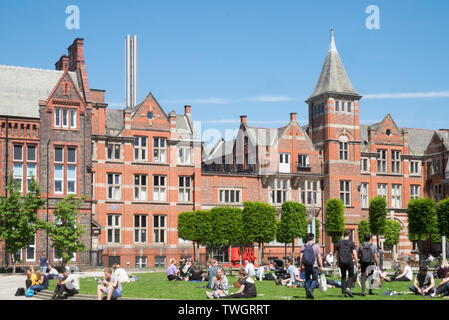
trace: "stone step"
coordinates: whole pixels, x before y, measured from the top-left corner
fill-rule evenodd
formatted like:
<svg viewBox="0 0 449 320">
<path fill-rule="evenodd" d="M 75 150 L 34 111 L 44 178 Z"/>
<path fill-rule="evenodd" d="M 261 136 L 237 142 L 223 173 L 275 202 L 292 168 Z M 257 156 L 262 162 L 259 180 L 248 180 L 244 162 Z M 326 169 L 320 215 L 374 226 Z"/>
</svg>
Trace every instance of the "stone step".
<svg viewBox="0 0 449 320">
<path fill-rule="evenodd" d="M 67 300 L 97 300 L 97 296 L 93 295 L 83 294 L 77 294 L 75 295 L 67 298 Z M 52 298 L 53 294 L 53 292 L 48 290 L 44 290 L 36 294 L 32 297 L 38 298 L 36 299 L 48 300 Z M 119 300 L 160 300 L 158 299 L 154 299 L 136 298 L 123 297 L 116 299 Z"/>
</svg>

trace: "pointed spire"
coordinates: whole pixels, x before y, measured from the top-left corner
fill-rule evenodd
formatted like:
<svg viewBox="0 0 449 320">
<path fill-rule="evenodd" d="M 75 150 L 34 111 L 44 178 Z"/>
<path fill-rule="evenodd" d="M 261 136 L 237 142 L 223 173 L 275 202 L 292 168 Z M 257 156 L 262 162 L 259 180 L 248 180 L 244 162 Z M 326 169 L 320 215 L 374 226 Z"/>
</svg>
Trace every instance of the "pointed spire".
<svg viewBox="0 0 449 320">
<path fill-rule="evenodd" d="M 331 41 L 328 53 L 325 61 L 317 84 L 314 91 L 310 97 L 311 98 L 327 93 L 338 93 L 342 94 L 359 96 L 356 90 L 352 86 L 348 76 L 336 48 L 334 36 L 334 31 L 335 30 L 331 29 Z"/>
<path fill-rule="evenodd" d="M 338 52 L 336 48 L 334 37 L 334 31 L 335 30 L 331 29 L 331 42 L 328 53 L 337 53 L 338 55 Z"/>
</svg>

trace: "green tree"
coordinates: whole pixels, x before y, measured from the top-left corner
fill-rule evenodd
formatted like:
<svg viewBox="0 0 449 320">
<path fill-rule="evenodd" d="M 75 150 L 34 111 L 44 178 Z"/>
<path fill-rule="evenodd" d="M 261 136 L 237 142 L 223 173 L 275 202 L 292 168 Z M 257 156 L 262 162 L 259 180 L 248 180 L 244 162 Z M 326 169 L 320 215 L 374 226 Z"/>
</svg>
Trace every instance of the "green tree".
<svg viewBox="0 0 449 320">
<path fill-rule="evenodd" d="M 370 228 L 369 221 L 365 220 L 360 220 L 358 224 L 358 238 L 360 243 L 363 243 L 364 241 L 365 234 L 370 234 Z"/>
<path fill-rule="evenodd" d="M 400 222 L 399 222 L 395 220 L 387 220 L 385 226 L 385 231 L 384 235 L 385 239 L 385 245 L 390 246 L 394 246 L 398 244 L 400 240 L 400 236 L 401 226 Z M 396 259 L 393 255 L 393 261 L 396 261 Z"/>
<path fill-rule="evenodd" d="M 275 240 L 276 228 L 276 212 L 274 207 L 262 202 L 252 202 L 248 201 L 244 202 L 243 217 L 243 229 L 247 236 L 247 240 L 251 243 L 258 243 L 259 252 L 258 253 L 258 263 L 261 263 L 262 244 L 265 242 L 269 242 Z"/>
<path fill-rule="evenodd" d="M 344 206 L 343 202 L 339 199 L 334 198 L 327 200 L 325 208 L 327 209 L 325 214 L 326 218 L 325 230 L 328 236 L 330 236 L 334 245 L 341 239 L 345 228 L 344 210 Z"/>
<path fill-rule="evenodd" d="M 240 208 L 232 207 L 218 207 L 211 209 L 211 213 L 213 217 L 214 224 L 213 227 L 214 237 L 217 241 L 214 243 L 217 247 L 226 246 L 229 250 L 229 262 L 230 274 L 232 274 L 232 245 L 240 244 L 242 238 L 241 234 L 243 230 L 242 227 L 242 211 Z"/>
<path fill-rule="evenodd" d="M 449 198 L 439 201 L 437 207 L 437 211 L 438 221 L 439 233 L 444 236 L 449 237 Z"/>
<path fill-rule="evenodd" d="M 40 196 L 40 189 L 33 176 L 31 178 L 27 193 L 23 199 L 21 197 L 20 188 L 20 182 L 15 184 L 11 175 L 7 186 L 8 196 L 0 200 L 0 237 L 5 243 L 5 249 L 10 255 L 13 262 L 13 273 L 16 273 L 16 264 L 19 259 L 18 252 L 27 248 L 30 244 L 34 242 L 37 231 L 44 226 L 42 221 L 38 217 L 38 210 L 42 208 L 45 202 Z"/>
<path fill-rule="evenodd" d="M 214 242 L 213 229 L 213 222 L 214 224 L 212 213 L 211 215 L 211 210 L 196 210 L 195 213 L 195 218 L 196 228 L 195 232 L 198 244 L 210 248 L 214 248 L 215 246 Z"/>
<path fill-rule="evenodd" d="M 385 234 L 385 227 L 387 219 L 386 218 L 387 212 L 386 205 L 387 207 L 386 198 L 378 196 L 370 200 L 369 209 L 369 224 L 371 233 L 376 236 L 377 244 L 377 248 L 379 248 L 379 236 Z"/>
<path fill-rule="evenodd" d="M 285 244 L 285 250 L 287 243 L 292 243 L 292 256 L 294 260 L 295 254 L 294 249 L 295 251 L 294 243 L 295 239 L 301 237 L 303 239 L 307 231 L 306 210 L 305 206 L 300 203 L 289 201 L 282 203 L 281 215 L 281 219 L 279 221 L 277 231 L 277 237 L 278 241 Z"/>
<path fill-rule="evenodd" d="M 408 216 L 408 227 L 409 239 L 412 241 L 418 241 L 419 247 L 418 245 L 419 254 L 421 257 L 422 245 L 422 241 L 428 239 L 434 229 L 435 225 L 435 203 L 433 199 L 427 198 L 420 198 L 418 199 L 412 199 L 408 204 L 407 212 Z"/>
<path fill-rule="evenodd" d="M 178 238 L 183 238 L 181 239 L 192 241 L 193 251 L 193 257 L 195 260 L 195 256 L 196 256 L 195 252 L 196 236 L 195 238 L 196 229 L 195 212 L 183 212 L 178 215 Z"/>
<path fill-rule="evenodd" d="M 69 195 L 57 203 L 54 212 L 53 210 L 54 217 L 54 221 L 47 224 L 47 232 L 52 241 L 52 246 L 55 250 L 58 256 L 61 257 L 63 268 L 67 262 L 71 260 L 76 252 L 87 250 L 81 239 L 84 234 L 86 234 L 85 226 L 83 226 L 78 223 L 79 210 L 86 197 L 77 198 L 77 195 Z"/>
</svg>

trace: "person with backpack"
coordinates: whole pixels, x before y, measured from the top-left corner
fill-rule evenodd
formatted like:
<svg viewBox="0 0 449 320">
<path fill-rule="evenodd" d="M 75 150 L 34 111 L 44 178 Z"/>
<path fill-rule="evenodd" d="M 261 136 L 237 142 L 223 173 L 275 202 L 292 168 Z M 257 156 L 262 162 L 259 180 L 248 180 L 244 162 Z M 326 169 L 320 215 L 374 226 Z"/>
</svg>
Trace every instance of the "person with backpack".
<svg viewBox="0 0 449 320">
<path fill-rule="evenodd" d="M 362 296 L 366 296 L 365 292 L 366 282 L 368 276 L 367 271 L 368 267 L 374 265 L 378 265 L 377 258 L 377 250 L 375 246 L 371 242 L 371 234 L 365 234 L 364 239 L 365 242 L 359 246 L 358 251 L 359 262 L 361 271 L 361 278 Z M 374 280 L 370 278 L 369 289 L 369 294 L 372 295 L 374 294 L 372 290 L 374 284 Z M 375 268 L 370 268 L 368 269 L 372 269 L 370 273 L 374 271 Z"/>
<path fill-rule="evenodd" d="M 323 266 L 320 247 L 314 241 L 314 233 L 307 233 L 307 242 L 301 249 L 300 259 L 300 263 L 305 272 L 305 283 L 306 297 L 309 299 L 314 299 L 313 293 L 314 289 L 318 287 L 318 273 L 322 271 Z"/>
<path fill-rule="evenodd" d="M 337 264 L 340 269 L 341 275 L 341 284 L 342 296 L 344 297 L 348 296 L 353 297 L 351 290 L 354 277 L 354 260 L 357 267 L 358 265 L 356 247 L 354 242 L 350 238 L 350 233 L 349 229 L 344 231 L 343 239 L 338 242 L 336 246 L 336 256 Z M 348 273 L 348 282 L 345 281 Z"/>
</svg>

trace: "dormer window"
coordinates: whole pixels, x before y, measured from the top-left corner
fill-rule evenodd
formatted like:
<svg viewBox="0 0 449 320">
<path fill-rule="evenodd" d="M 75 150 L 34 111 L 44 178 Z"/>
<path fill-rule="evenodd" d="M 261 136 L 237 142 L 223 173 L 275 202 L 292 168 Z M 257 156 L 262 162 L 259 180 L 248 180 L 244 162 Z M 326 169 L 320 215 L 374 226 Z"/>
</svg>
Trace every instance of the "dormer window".
<svg viewBox="0 0 449 320">
<path fill-rule="evenodd" d="M 61 108 L 55 108 L 54 111 L 54 127 L 57 128 L 65 128 L 76 129 L 77 127 L 77 110 L 75 109 Z"/>
</svg>

